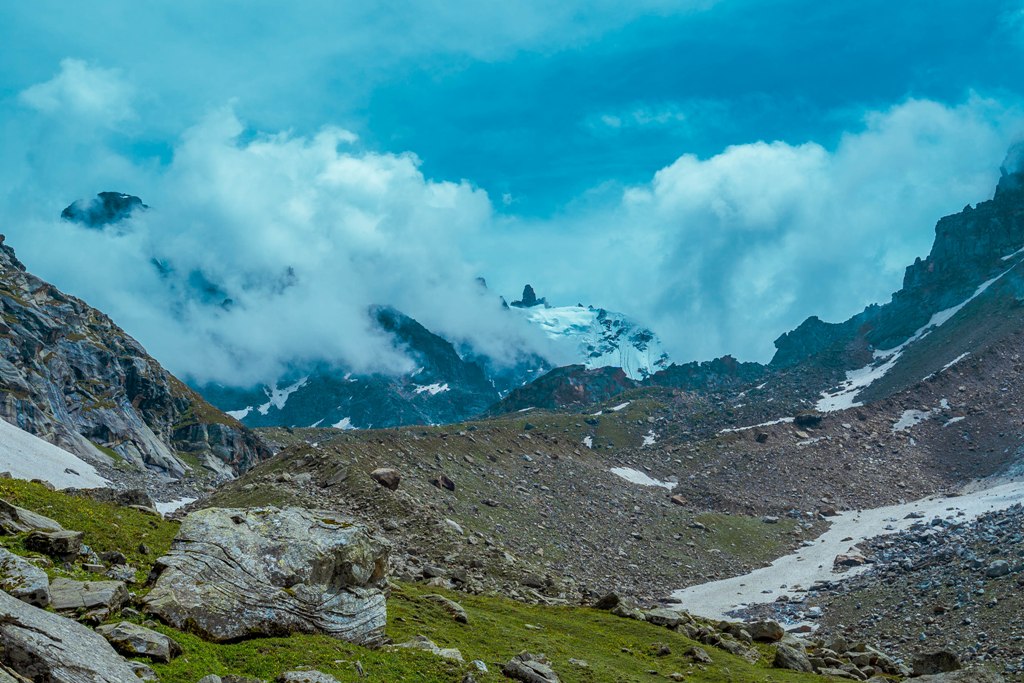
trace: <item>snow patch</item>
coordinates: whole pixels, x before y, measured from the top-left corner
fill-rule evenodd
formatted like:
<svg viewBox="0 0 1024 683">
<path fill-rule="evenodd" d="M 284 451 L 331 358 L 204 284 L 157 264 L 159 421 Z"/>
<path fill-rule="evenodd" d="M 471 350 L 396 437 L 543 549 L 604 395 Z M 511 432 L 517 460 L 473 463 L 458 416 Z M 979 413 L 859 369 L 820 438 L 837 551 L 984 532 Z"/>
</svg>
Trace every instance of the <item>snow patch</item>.
<svg viewBox="0 0 1024 683">
<path fill-rule="evenodd" d="M 672 482 L 657 480 L 638 470 L 632 468 L 620 467 L 616 467 L 608 470 L 613 474 L 632 483 L 644 486 L 665 488 L 672 491 L 676 484 Z"/>
<path fill-rule="evenodd" d="M 156 502 L 155 506 L 158 511 L 165 516 L 197 500 L 197 498 L 191 497 L 184 497 L 166 502 Z"/>
<path fill-rule="evenodd" d="M 857 552 L 856 546 L 867 539 L 899 532 L 921 523 L 922 519 L 906 518 L 910 513 L 922 514 L 925 521 L 935 517 L 954 518 L 961 522 L 970 521 L 989 511 L 1006 509 L 1015 504 L 1024 502 L 1024 482 L 1013 482 L 953 497 L 935 496 L 904 504 L 866 510 L 858 512 L 847 511 L 832 519 L 832 526 L 808 546 L 774 561 L 771 565 L 737 577 L 698 585 L 674 592 L 673 596 L 680 601 L 680 608 L 699 616 L 717 620 L 728 619 L 734 611 L 751 605 L 774 601 L 781 596 L 795 596 L 818 581 L 834 581 L 850 578 L 866 570 L 868 566 L 854 567 L 841 574 L 832 572 L 837 555 Z"/>
<path fill-rule="evenodd" d="M 248 416 L 253 409 L 251 405 L 243 409 L 231 411 L 226 411 L 226 414 L 237 420 L 241 421 L 247 416 Z"/>
<path fill-rule="evenodd" d="M 322 417 L 321 419 L 310 425 L 309 428 L 315 428 L 319 426 L 324 420 Z"/>
<path fill-rule="evenodd" d="M 332 427 L 339 429 L 348 430 L 357 429 L 352 425 L 350 417 L 345 417 L 338 422 L 333 424 Z"/>
<path fill-rule="evenodd" d="M 950 419 L 943 424 L 943 427 L 948 427 L 961 421 L 965 420 L 965 416 L 958 416 Z"/>
<path fill-rule="evenodd" d="M 795 417 L 785 417 L 753 425 L 735 428 L 726 428 L 719 431 L 720 434 L 738 432 L 763 427 L 786 423 L 790 423 L 794 422 Z"/>
<path fill-rule="evenodd" d="M 276 383 L 272 384 L 269 389 L 264 390 L 270 400 L 257 408 L 258 412 L 262 415 L 266 416 L 272 406 L 281 411 L 285 406 L 291 394 L 292 394 L 306 384 L 308 377 L 303 377 L 295 383 L 282 389 L 278 388 Z"/>
<path fill-rule="evenodd" d="M 911 409 L 904 411 L 899 419 L 894 424 L 891 430 L 893 434 L 904 431 L 921 423 L 931 418 L 936 411 L 929 410 L 925 411 Z"/>
<path fill-rule="evenodd" d="M 428 385 L 417 385 L 413 392 L 418 395 L 426 392 L 431 395 L 435 395 L 449 391 L 449 385 L 446 383 L 443 384 L 439 383 L 435 383 Z"/>
<path fill-rule="evenodd" d="M 918 341 L 949 320 L 969 303 L 986 291 L 989 287 L 1012 269 L 1011 268 L 978 286 L 973 294 L 961 303 L 933 314 L 929 321 L 899 346 L 886 350 L 877 350 L 873 353 L 875 361 L 867 366 L 847 372 L 846 380 L 833 392 L 823 392 L 822 397 L 816 404 L 816 409 L 820 412 L 832 412 L 863 405 L 855 400 L 858 394 L 890 371 L 896 364 L 905 349 L 914 342 Z"/>
<path fill-rule="evenodd" d="M 655 444 L 657 436 L 653 430 L 651 430 L 643 437 L 643 441 L 640 447 L 645 447 L 650 446 Z"/>
<path fill-rule="evenodd" d="M 99 488 L 108 486 L 110 482 L 98 474 L 94 467 L 77 456 L 37 437 L 5 421 L 0 418 L 0 471 L 7 471 L 15 478 L 29 480 L 37 478 L 48 482 L 60 489 L 72 487 L 81 488 Z"/>
<path fill-rule="evenodd" d="M 631 403 L 628 401 L 617 405 L 609 409 L 610 411 L 614 412 L 618 412 L 626 408 Z"/>
<path fill-rule="evenodd" d="M 588 435 L 584 438 L 582 442 L 585 447 L 592 449 L 593 447 L 593 437 Z"/>
</svg>

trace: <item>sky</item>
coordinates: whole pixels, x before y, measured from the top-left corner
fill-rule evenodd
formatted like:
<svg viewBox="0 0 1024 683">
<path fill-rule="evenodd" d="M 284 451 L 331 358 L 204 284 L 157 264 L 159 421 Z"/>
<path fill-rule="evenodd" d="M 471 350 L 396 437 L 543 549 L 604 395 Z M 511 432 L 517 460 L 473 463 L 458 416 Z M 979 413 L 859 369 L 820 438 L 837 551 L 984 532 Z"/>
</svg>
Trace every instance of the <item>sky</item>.
<svg viewBox="0 0 1024 683">
<path fill-rule="evenodd" d="M 436 2 L 64 2 L 0 3 L 0 229 L 32 271 L 105 311 L 173 371 L 206 381 L 268 382 L 294 362 L 323 360 L 361 371 L 408 371 L 411 360 L 379 336 L 365 316 L 367 304 L 393 304 L 436 331 L 503 361 L 525 351 L 556 354 L 539 335 L 502 313 L 496 295 L 516 299 L 527 281 L 552 303 L 592 304 L 627 313 L 659 334 L 676 361 L 705 360 L 728 353 L 745 360 L 770 360 L 773 340 L 811 315 L 840 321 L 900 288 L 904 267 L 929 251 L 937 218 L 991 197 L 1008 147 L 1024 138 L 1024 3 L 1018 0 L 904 2 L 775 0 Z M 62 207 L 107 189 L 137 195 L 153 208 L 107 230 L 90 230 L 58 220 Z"/>
</svg>

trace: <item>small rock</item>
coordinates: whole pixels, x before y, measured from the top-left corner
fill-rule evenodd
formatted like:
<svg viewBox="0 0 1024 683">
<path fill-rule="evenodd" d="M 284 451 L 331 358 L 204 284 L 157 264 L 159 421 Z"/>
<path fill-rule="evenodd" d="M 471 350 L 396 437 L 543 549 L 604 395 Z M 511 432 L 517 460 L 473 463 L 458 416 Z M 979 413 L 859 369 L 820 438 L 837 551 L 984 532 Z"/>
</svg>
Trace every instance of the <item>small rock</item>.
<svg viewBox="0 0 1024 683">
<path fill-rule="evenodd" d="M 84 582 L 71 580 L 63 578 L 56 578 L 50 585 L 50 607 L 59 612 L 64 611 L 101 609 L 109 613 L 117 611 L 127 603 L 129 596 L 124 583 L 120 581 L 90 581 Z"/>
<path fill-rule="evenodd" d="M 707 651 L 700 647 L 696 646 L 692 646 L 686 650 L 683 654 L 686 657 L 697 663 L 709 664 L 713 661 Z"/>
<path fill-rule="evenodd" d="M 60 531 L 32 531 L 23 543 L 27 549 L 61 559 L 70 559 L 76 557 L 82 549 L 82 541 L 84 534 L 80 532 L 64 530 Z"/>
<path fill-rule="evenodd" d="M 117 624 L 101 625 L 94 630 L 109 641 L 119 653 L 129 657 L 144 656 L 159 662 L 167 663 L 180 654 L 182 650 L 178 643 L 169 637 L 145 627 L 129 622 L 121 622 Z"/>
<path fill-rule="evenodd" d="M 438 604 L 456 621 L 464 624 L 468 624 L 468 617 L 464 608 L 458 603 L 443 596 L 436 594 L 424 595 L 424 599 Z"/>
<path fill-rule="evenodd" d="M 385 488 L 393 491 L 398 489 L 401 479 L 401 475 L 399 471 L 393 468 L 377 468 L 370 473 L 370 476 L 379 484 Z"/>
<path fill-rule="evenodd" d="M 334 677 L 322 672 L 314 670 L 307 671 L 292 671 L 284 672 L 277 677 L 277 683 L 339 683 L 339 681 Z"/>
<path fill-rule="evenodd" d="M 506 677 L 525 683 L 558 683 L 559 679 L 550 666 L 550 662 L 542 655 L 536 655 L 526 652 L 522 652 L 510 660 L 503 668 L 502 672 Z"/>
<path fill-rule="evenodd" d="M 1008 575 L 1011 570 L 1009 563 L 1005 560 L 995 560 L 987 568 L 985 573 L 986 577 L 993 578 L 997 578 Z"/>
<path fill-rule="evenodd" d="M 458 649 L 452 648 L 441 648 L 426 637 L 422 635 L 418 635 L 411 640 L 406 642 L 387 646 L 389 648 L 402 648 L 420 650 L 425 651 L 448 660 L 460 662 L 464 661 L 462 654 Z"/>
</svg>

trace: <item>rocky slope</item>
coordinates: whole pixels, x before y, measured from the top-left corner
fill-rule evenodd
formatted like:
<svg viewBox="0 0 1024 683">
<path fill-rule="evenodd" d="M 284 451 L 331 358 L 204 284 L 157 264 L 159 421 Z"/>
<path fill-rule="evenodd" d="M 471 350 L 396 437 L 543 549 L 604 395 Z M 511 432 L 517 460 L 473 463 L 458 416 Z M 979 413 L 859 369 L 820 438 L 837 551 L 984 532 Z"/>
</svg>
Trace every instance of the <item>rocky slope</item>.
<svg viewBox="0 0 1024 683">
<path fill-rule="evenodd" d="M 112 469 L 122 465 L 140 472 L 153 471 L 178 479 L 195 465 L 220 477 L 233 476 L 271 455 L 258 438 L 235 420 L 219 412 L 160 366 L 141 346 L 103 314 L 30 274 L 0 237 L 0 417 L 92 463 Z"/>
</svg>

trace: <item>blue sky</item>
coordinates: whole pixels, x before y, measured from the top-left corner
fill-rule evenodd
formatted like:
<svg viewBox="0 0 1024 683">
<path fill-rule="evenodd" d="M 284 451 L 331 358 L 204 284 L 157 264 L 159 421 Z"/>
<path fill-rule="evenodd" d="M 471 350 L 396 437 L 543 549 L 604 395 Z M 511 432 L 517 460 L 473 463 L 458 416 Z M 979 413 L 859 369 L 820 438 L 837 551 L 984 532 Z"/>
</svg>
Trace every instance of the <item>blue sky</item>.
<svg viewBox="0 0 1024 683">
<path fill-rule="evenodd" d="M 472 309 L 471 273 L 485 275 L 498 292 L 514 296 L 527 280 L 556 302 L 591 302 L 631 313 L 660 332 L 679 361 L 731 353 L 767 361 L 773 339 L 811 314 L 838 320 L 898 289 L 904 265 L 928 251 L 935 219 L 990 196 L 1005 149 L 1024 133 L 1024 5 L 1018 0 L 982 2 L 714 2 L 524 2 L 515 3 L 365 3 L 177 2 L 5 3 L 0 9 L 0 221 L 11 242 L 38 273 L 105 309 L 175 370 L 213 376 L 239 359 L 316 355 L 318 348 L 280 337 L 251 342 L 261 317 L 284 315 L 267 285 L 282 268 L 304 263 L 310 311 L 327 311 L 359 334 L 330 352 L 348 364 L 392 363 L 359 350 L 375 344 L 353 317 L 367 303 L 388 300 L 451 335 L 491 345 L 504 325 L 436 304 L 445 292 Z M 64 204 L 108 188 L 138 194 L 157 209 L 132 229 L 97 236 L 55 222 Z M 156 256 L 236 288 L 252 319 L 205 311 L 179 286 L 153 281 L 147 265 Z M 322 252 L 352 265 L 352 283 L 303 252 L 313 234 L 323 236 Z M 91 252 L 118 265 L 109 279 L 76 261 Z M 231 353 L 206 355 L 177 340 L 187 331 L 200 347 L 217 338 Z M 337 129 L 333 151 L 315 143 Z M 348 290 L 348 306 L 327 298 Z M 241 262 L 238 240 L 251 240 Z"/>
</svg>

